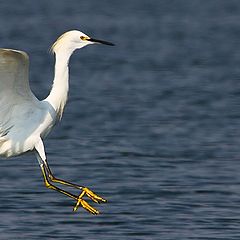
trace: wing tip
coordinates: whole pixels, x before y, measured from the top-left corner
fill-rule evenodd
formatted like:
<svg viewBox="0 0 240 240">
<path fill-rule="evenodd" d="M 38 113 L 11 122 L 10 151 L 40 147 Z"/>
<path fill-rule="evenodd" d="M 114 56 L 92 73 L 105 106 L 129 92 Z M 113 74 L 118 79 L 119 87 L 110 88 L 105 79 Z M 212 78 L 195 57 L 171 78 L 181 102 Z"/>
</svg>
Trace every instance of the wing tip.
<svg viewBox="0 0 240 240">
<path fill-rule="evenodd" d="M 6 56 L 9 57 L 21 57 L 25 59 L 26 60 L 30 59 L 29 58 L 28 54 L 26 52 L 18 50 L 12 49 L 0 48 L 0 55 Z"/>
</svg>

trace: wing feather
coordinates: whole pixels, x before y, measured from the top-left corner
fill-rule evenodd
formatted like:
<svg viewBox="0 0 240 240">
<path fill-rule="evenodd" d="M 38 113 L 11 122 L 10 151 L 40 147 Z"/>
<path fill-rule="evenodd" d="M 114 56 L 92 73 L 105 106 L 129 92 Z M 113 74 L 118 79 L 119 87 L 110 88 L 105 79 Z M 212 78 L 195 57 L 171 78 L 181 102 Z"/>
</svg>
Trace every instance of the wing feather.
<svg viewBox="0 0 240 240">
<path fill-rule="evenodd" d="M 33 102 L 37 100 L 31 91 L 29 84 L 29 60 L 28 56 L 25 52 L 9 49 L 0 49 L 0 137 L 6 135 L 6 134 L 12 126 L 11 120 L 15 107 L 27 102 Z M 13 114 L 16 116 L 16 113 Z"/>
</svg>

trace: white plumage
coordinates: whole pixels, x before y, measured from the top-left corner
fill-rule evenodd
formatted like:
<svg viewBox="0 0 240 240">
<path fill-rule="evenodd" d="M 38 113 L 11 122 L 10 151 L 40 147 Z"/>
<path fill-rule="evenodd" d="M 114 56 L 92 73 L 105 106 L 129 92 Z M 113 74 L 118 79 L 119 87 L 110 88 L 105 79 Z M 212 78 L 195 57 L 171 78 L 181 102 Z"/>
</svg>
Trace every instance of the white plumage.
<svg viewBox="0 0 240 240">
<path fill-rule="evenodd" d="M 54 79 L 52 88 L 47 98 L 41 101 L 36 98 L 30 89 L 28 76 L 29 68 L 29 60 L 28 56 L 25 52 L 8 49 L 0 49 L 0 157 L 7 157 L 15 156 L 30 151 L 35 151 L 37 157 L 43 174 L 46 186 L 62 193 L 76 200 L 77 204 L 74 210 L 76 210 L 79 204 L 92 213 L 97 214 L 99 212 L 86 203 L 82 198 L 85 194 L 97 203 L 106 201 L 86 188 L 54 177 L 48 165 L 42 140 L 49 132 L 58 120 L 61 119 L 65 104 L 66 104 L 69 86 L 68 80 L 69 76 L 68 65 L 70 57 L 75 50 L 83 47 L 89 44 L 98 43 L 114 45 L 108 42 L 94 39 L 89 37 L 85 34 L 77 30 L 73 30 L 63 34 L 52 46 L 52 50 L 55 54 L 56 59 Z M 52 182 L 66 185 L 83 190 L 79 197 L 72 194 L 53 185 Z"/>
<path fill-rule="evenodd" d="M 37 100 L 30 90 L 28 78 L 28 71 L 29 61 L 26 53 L 19 51 L 7 49 L 1 49 L 0 52 L 0 155 L 6 157 L 14 156 L 33 149 L 40 136 L 43 132 L 41 128 L 43 123 L 47 127 L 45 120 L 46 119 L 47 107 L 44 103 Z"/>
</svg>

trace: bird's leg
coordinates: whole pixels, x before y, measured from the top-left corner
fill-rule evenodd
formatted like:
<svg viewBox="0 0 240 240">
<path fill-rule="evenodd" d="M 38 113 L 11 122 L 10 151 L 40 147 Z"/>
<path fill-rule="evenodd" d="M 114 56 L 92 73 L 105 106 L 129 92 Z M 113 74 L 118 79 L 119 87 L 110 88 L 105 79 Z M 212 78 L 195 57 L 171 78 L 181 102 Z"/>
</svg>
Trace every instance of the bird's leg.
<svg viewBox="0 0 240 240">
<path fill-rule="evenodd" d="M 50 189 L 55 190 L 71 198 L 72 198 L 77 201 L 76 205 L 73 210 L 74 211 L 76 211 L 80 205 L 85 209 L 92 214 L 96 215 L 99 214 L 99 211 L 94 208 L 87 203 L 84 199 L 82 199 L 85 194 L 85 191 L 81 191 L 83 192 L 78 196 L 77 196 L 59 188 L 55 186 L 50 183 L 48 177 L 47 178 L 47 173 L 43 164 L 41 164 L 41 168 L 44 179 L 45 186 Z"/>
<path fill-rule="evenodd" d="M 69 182 L 55 177 L 52 172 L 49 166 L 47 160 L 46 162 L 45 160 L 44 165 L 48 173 L 48 176 L 50 181 L 65 185 L 76 188 L 81 190 L 85 187 L 78 185 L 74 184 Z"/>
<path fill-rule="evenodd" d="M 46 169 L 48 173 L 49 180 L 53 182 L 61 184 L 72 187 L 82 190 L 82 192 L 79 197 L 83 194 L 84 197 L 85 193 L 91 200 L 97 203 L 102 203 L 107 202 L 107 201 L 93 192 L 87 188 L 83 186 L 80 186 L 70 182 L 57 178 L 53 175 L 47 161 L 45 161 L 44 164 Z"/>
<path fill-rule="evenodd" d="M 70 183 L 60 179 L 55 178 L 52 173 L 48 165 L 46 157 L 43 143 L 41 138 L 39 136 L 39 138 L 35 145 L 36 154 L 39 164 L 41 168 L 44 179 L 44 182 L 47 188 L 52 189 L 61 193 L 71 198 L 76 199 L 77 203 L 73 210 L 76 211 L 80 205 L 85 209 L 91 213 L 94 214 L 99 214 L 99 211 L 90 206 L 84 199 L 83 201 L 83 196 L 86 194 L 89 198 L 98 203 L 102 201 L 106 201 L 92 192 L 87 188 Z M 82 193 L 78 196 L 76 196 L 62 189 L 57 187 L 50 183 L 50 181 L 54 182 L 73 187 L 77 187 L 77 188 L 82 190 Z"/>
<path fill-rule="evenodd" d="M 48 178 L 47 175 L 46 171 L 43 164 L 40 166 L 41 168 L 44 179 L 45 186 L 50 189 L 56 190 L 57 191 L 68 196 L 68 197 L 72 198 L 76 200 L 78 200 L 78 197 L 70 193 L 55 186 L 50 183 Z"/>
</svg>

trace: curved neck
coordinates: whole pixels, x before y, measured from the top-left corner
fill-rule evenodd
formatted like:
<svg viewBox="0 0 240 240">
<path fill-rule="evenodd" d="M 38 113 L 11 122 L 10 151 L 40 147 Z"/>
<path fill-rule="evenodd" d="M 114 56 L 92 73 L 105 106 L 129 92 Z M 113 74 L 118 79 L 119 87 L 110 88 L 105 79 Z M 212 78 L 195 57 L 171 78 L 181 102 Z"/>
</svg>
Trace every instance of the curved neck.
<svg viewBox="0 0 240 240">
<path fill-rule="evenodd" d="M 56 60 L 55 65 L 55 71 L 53 83 L 52 88 L 49 95 L 45 100 L 49 102 L 55 110 L 56 111 L 59 118 L 61 119 L 62 114 L 67 100 L 69 85 L 69 70 L 68 65 L 70 57 L 72 53 L 73 52 L 56 52 L 55 55 Z"/>
</svg>

